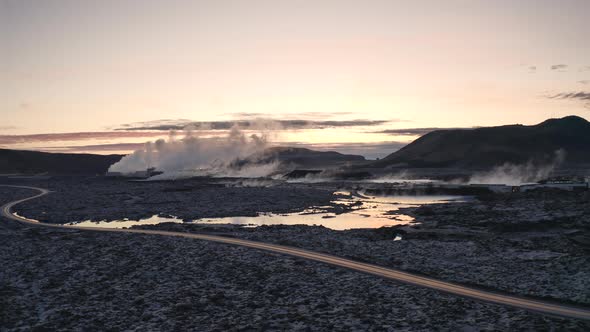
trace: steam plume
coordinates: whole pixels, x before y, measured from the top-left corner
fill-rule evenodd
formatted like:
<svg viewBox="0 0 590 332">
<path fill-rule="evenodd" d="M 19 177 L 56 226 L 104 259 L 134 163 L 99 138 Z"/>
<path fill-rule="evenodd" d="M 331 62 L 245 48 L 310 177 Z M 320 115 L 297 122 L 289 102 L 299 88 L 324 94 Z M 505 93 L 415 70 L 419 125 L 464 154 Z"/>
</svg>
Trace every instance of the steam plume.
<svg viewBox="0 0 590 332">
<path fill-rule="evenodd" d="M 160 139 L 154 142 L 147 142 L 144 147 L 124 157 L 109 168 L 109 172 L 116 172 L 124 174 L 129 174 L 152 167 L 165 173 L 157 177 L 161 179 L 179 178 L 203 175 L 256 176 L 264 176 L 271 173 L 275 166 L 272 162 L 254 169 L 248 168 L 233 170 L 227 166 L 233 161 L 264 150 L 268 145 L 266 135 L 258 134 L 246 135 L 234 126 L 228 133 L 226 137 L 220 138 L 202 138 L 195 136 L 190 127 L 186 128 L 183 139 L 176 139 L 176 132 L 172 131 L 168 140 Z"/>
<path fill-rule="evenodd" d="M 507 163 L 497 167 L 488 172 L 485 172 L 472 176 L 468 183 L 477 184 L 494 184 L 517 185 L 535 182 L 545 179 L 551 174 L 553 170 L 563 162 L 565 158 L 565 151 L 561 149 L 556 151 L 553 160 L 549 163 L 540 165 L 530 161 L 522 165 L 518 165 Z"/>
</svg>

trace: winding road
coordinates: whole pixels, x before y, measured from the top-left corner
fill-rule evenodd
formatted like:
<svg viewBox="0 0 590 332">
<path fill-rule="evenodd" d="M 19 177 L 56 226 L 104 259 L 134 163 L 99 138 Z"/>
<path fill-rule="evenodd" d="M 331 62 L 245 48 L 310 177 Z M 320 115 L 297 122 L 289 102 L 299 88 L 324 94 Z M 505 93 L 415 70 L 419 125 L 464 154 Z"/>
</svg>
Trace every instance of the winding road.
<svg viewBox="0 0 590 332">
<path fill-rule="evenodd" d="M 152 230 L 65 226 L 61 225 L 42 223 L 30 220 L 12 213 L 10 209 L 16 205 L 48 194 L 49 190 L 35 187 L 4 185 L 0 186 L 34 190 L 40 192 L 37 195 L 5 204 L 1 208 L 1 213 L 5 217 L 19 222 L 47 227 L 73 229 L 85 231 L 132 233 L 167 236 L 171 236 L 195 239 L 242 246 L 311 260 L 345 268 L 395 281 L 435 290 L 476 300 L 518 308 L 545 314 L 577 319 L 590 320 L 590 310 L 536 300 L 532 300 L 516 296 L 500 294 L 468 287 L 408 273 L 397 270 L 359 262 L 334 256 L 296 248 L 247 240 L 210 235 Z"/>
</svg>

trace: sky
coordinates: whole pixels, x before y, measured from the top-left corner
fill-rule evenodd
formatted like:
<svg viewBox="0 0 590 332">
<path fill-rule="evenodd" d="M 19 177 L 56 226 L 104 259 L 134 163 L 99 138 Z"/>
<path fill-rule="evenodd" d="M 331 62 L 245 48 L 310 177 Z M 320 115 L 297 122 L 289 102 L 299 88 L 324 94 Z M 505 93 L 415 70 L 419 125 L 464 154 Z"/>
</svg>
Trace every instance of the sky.
<svg viewBox="0 0 590 332">
<path fill-rule="evenodd" d="M 274 143 L 364 153 L 370 157 L 384 156 L 419 136 L 420 130 L 401 133 L 405 129 L 487 126 L 518 123 L 535 124 L 549 118 L 576 115 L 590 119 L 590 1 L 586 0 L 430 0 L 296 1 L 221 0 L 211 1 L 165 0 L 0 0 L 0 147 L 72 152 L 123 153 L 133 150 L 144 141 L 167 136 L 170 128 L 163 129 L 161 124 L 173 124 L 177 129 L 192 123 L 202 137 L 215 137 L 228 129 L 219 123 L 248 122 L 247 131 L 261 130 L 249 122 L 264 123 Z"/>
</svg>

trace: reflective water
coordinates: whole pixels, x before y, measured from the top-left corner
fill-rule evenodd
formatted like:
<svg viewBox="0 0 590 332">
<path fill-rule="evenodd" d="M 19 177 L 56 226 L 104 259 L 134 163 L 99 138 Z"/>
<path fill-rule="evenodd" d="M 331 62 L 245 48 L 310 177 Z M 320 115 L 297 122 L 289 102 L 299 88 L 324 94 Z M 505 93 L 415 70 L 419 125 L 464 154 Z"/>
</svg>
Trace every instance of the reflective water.
<svg viewBox="0 0 590 332">
<path fill-rule="evenodd" d="M 137 220 L 130 220 L 126 218 L 121 220 L 107 221 L 92 221 L 88 220 L 80 222 L 75 222 L 67 224 L 71 226 L 92 227 L 117 228 L 127 228 L 138 225 L 153 225 L 168 222 L 180 223 L 184 222 L 180 219 L 172 217 L 161 217 L 157 215 L 151 216 L 153 217 Z"/>
<path fill-rule="evenodd" d="M 346 192 L 340 192 L 340 198 L 332 203 L 347 208 L 334 210 L 329 207 L 316 207 L 299 213 L 281 214 L 261 214 L 255 217 L 240 217 L 206 218 L 196 220 L 191 223 L 208 224 L 237 224 L 252 227 L 263 225 L 275 225 L 279 224 L 286 225 L 321 225 L 328 228 L 339 230 L 358 228 L 376 228 L 410 223 L 415 219 L 398 210 L 407 207 L 413 207 L 427 204 L 466 201 L 471 198 L 463 196 L 445 196 L 441 195 L 431 196 L 380 196 L 376 197 L 358 196 L 353 196 Z M 93 227 L 124 228 L 139 225 L 151 225 L 166 222 L 182 223 L 179 218 L 161 217 L 156 215 L 142 220 L 128 220 L 102 221 L 98 222 L 86 221 L 69 224 L 71 225 Z"/>
</svg>

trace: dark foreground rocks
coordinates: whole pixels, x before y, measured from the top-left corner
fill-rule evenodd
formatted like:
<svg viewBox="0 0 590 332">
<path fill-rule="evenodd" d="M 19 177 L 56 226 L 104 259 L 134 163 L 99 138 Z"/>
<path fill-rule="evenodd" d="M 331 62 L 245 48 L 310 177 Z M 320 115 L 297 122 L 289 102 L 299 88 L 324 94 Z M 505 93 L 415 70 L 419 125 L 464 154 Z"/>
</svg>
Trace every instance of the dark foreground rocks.
<svg viewBox="0 0 590 332">
<path fill-rule="evenodd" d="M 0 331 L 32 330 L 36 331 L 75 330 L 79 331 L 162 330 L 228 331 L 267 330 L 477 331 L 495 330 L 590 331 L 588 322 L 550 317 L 495 305 L 482 303 L 320 264 L 250 249 L 187 239 L 131 234 L 99 233 L 28 226 L 1 219 L 0 227 Z M 563 241 L 575 229 L 585 230 L 585 207 L 579 207 L 579 196 L 566 197 L 568 210 L 549 204 L 526 205 L 519 214 L 509 208 L 520 206 L 531 196 L 492 199 L 470 206 L 455 204 L 431 206 L 432 210 L 417 217 L 423 222 L 410 228 L 391 228 L 372 230 L 333 231 L 321 227 L 277 226 L 249 229 L 244 227 L 182 224 L 163 224 L 153 227 L 185 231 L 215 233 L 308 248 L 354 259 L 431 275 L 445 279 L 519 293 L 546 297 L 564 302 L 588 303 L 588 253 Z M 527 223 L 547 209 L 560 217 L 567 210 L 570 222 L 562 222 L 556 239 L 544 231 L 498 231 L 495 223 L 473 226 L 465 220 L 480 213 L 520 224 L 515 216 Z M 0 189 L 0 200 L 4 202 L 30 195 L 30 191 Z M 400 233 L 404 240 L 392 241 Z M 422 231 L 431 235 L 417 235 Z"/>
<path fill-rule="evenodd" d="M 33 227 L 19 230 L 0 230 L 0 265 L 0 326 L 3 331 L 23 330 L 44 331 L 64 330 L 85 331 L 161 330 L 166 331 L 190 330 L 199 331 L 294 330 L 365 330 L 382 331 L 449 330 L 583 330 L 589 327 L 582 322 L 548 317 L 446 295 L 320 264 L 243 248 L 185 239 L 129 234 L 110 234 L 57 230 Z"/>
<path fill-rule="evenodd" d="M 405 209 L 405 213 L 413 215 L 417 222 L 410 225 L 372 229 L 336 231 L 322 227 L 306 226 L 264 226 L 253 229 L 241 227 L 224 227 L 212 225 L 166 224 L 141 227 L 193 232 L 223 233 L 231 236 L 304 248 L 427 275 L 441 279 L 484 288 L 582 305 L 590 305 L 590 196 L 588 192 L 579 193 L 557 192 L 532 192 L 524 194 L 496 195 L 464 203 L 435 204 L 427 206 Z M 393 241 L 397 236 L 401 236 L 402 241 Z"/>
<path fill-rule="evenodd" d="M 65 223 L 88 220 L 99 221 L 107 221 L 124 219 L 137 220 L 155 215 L 173 216 L 186 220 L 233 216 L 253 216 L 267 212 L 280 213 L 299 212 L 311 206 L 329 205 L 333 198 L 332 191 L 319 188 L 313 188 L 306 186 L 288 186 L 258 187 L 253 184 L 244 184 L 233 179 L 228 180 L 200 178 L 178 181 L 129 181 L 125 179 L 98 177 L 53 177 L 47 180 L 13 181 L 14 183 L 41 187 L 53 191 L 51 194 L 29 202 L 25 205 L 15 207 L 16 212 L 25 214 L 30 218 L 49 223 Z"/>
</svg>

